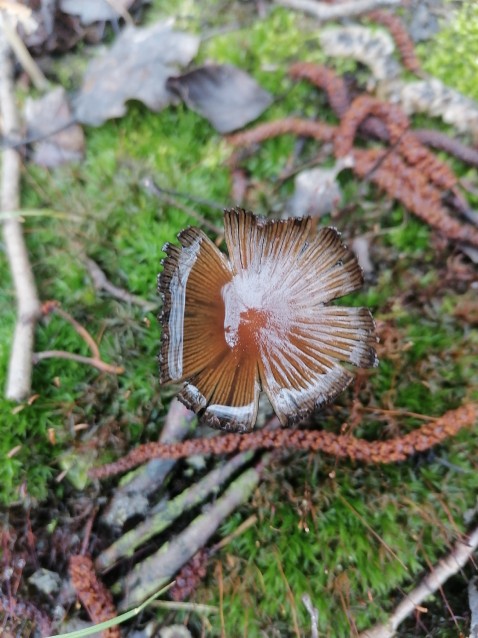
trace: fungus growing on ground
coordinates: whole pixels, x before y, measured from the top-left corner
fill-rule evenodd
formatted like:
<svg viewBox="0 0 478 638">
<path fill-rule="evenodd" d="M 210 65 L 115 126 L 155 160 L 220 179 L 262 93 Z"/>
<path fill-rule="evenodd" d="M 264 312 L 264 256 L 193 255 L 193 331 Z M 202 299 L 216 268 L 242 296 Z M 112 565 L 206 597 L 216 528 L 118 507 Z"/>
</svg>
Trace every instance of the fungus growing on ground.
<svg viewBox="0 0 478 638">
<path fill-rule="evenodd" d="M 163 331 L 160 355 L 160 383 L 183 383 L 178 398 L 212 427 L 233 431 L 250 431 L 255 425 L 260 390 L 265 391 L 282 425 L 298 422 L 336 397 L 353 380 L 353 375 L 340 362 L 349 362 L 360 367 L 377 366 L 375 326 L 369 309 L 327 306 L 328 302 L 360 288 L 363 282 L 362 272 L 355 256 L 342 242 L 336 229 L 325 227 L 314 233 L 311 218 L 279 220 L 269 220 L 239 209 L 225 210 L 224 223 L 229 260 L 200 229 L 188 228 L 178 234 L 180 246 L 166 244 L 163 271 L 159 277 L 159 290 L 163 299 L 163 309 L 160 319 Z"/>
</svg>

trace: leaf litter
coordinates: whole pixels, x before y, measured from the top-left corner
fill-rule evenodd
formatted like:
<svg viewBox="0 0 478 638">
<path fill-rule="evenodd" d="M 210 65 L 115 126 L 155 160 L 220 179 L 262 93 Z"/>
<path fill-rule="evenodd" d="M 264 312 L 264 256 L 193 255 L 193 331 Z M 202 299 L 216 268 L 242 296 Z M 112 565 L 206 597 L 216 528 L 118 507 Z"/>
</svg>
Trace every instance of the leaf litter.
<svg viewBox="0 0 478 638">
<path fill-rule="evenodd" d="M 204 116 L 214 127 L 219 133 L 228 133 L 241 128 L 258 117 L 272 102 L 272 96 L 259 86 L 257 82 L 248 74 L 235 66 L 227 64 L 209 64 L 179 76 L 168 78 L 167 87 L 182 98 L 189 108 Z"/>
<path fill-rule="evenodd" d="M 27 135 L 29 139 L 40 139 L 33 146 L 32 161 L 36 164 L 51 168 L 72 161 L 79 161 L 83 158 L 85 145 L 83 129 L 77 124 L 72 123 L 72 114 L 67 95 L 63 87 L 57 87 L 40 98 L 36 99 L 28 97 L 25 104 L 25 119 L 27 127 Z M 58 130 L 64 126 L 65 130 Z"/>
<path fill-rule="evenodd" d="M 178 101 L 176 96 L 166 86 L 167 78 L 176 71 L 177 67 L 187 65 L 196 56 L 201 38 L 193 34 L 177 31 L 173 27 L 173 20 L 165 20 L 146 28 L 126 27 L 106 54 L 92 61 L 86 71 L 81 89 L 74 101 L 75 119 L 84 124 L 99 126 L 109 119 L 123 116 L 126 111 L 126 101 L 134 99 L 139 100 L 156 113 L 168 105 Z"/>
</svg>

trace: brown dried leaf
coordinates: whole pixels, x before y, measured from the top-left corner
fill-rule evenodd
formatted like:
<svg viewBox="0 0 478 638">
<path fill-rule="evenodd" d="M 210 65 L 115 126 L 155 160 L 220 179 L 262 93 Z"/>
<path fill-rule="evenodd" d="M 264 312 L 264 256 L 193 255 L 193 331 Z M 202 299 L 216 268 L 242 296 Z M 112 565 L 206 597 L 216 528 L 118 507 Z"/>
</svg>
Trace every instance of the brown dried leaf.
<svg viewBox="0 0 478 638">
<path fill-rule="evenodd" d="M 57 133 L 48 136 L 50 132 L 57 131 L 73 119 L 70 107 L 65 91 L 62 87 L 58 87 L 42 97 L 38 99 L 27 98 L 25 106 L 25 117 L 29 138 L 45 138 L 34 145 L 34 151 L 32 161 L 37 164 L 51 168 L 65 163 L 82 160 L 84 152 L 84 136 L 82 128 L 78 125 L 74 124 Z"/>
<path fill-rule="evenodd" d="M 258 117 L 272 103 L 272 96 L 258 85 L 256 81 L 247 73 L 231 65 L 207 65 L 176 77 L 170 78 L 167 83 L 167 87 L 178 94 L 190 108 L 207 118 L 215 129 L 221 133 L 231 132 L 244 126 Z"/>
<path fill-rule="evenodd" d="M 122 116 L 126 111 L 125 102 L 132 99 L 140 100 L 155 112 L 160 110 L 176 99 L 166 87 L 166 79 L 180 66 L 188 64 L 197 53 L 200 41 L 198 36 L 173 30 L 171 21 L 163 21 L 146 28 L 127 27 L 121 34 L 107 53 L 103 56 L 91 62 L 85 74 L 83 85 L 75 102 L 75 114 L 78 121 L 87 124 L 98 126 L 108 119 Z"/>
</svg>

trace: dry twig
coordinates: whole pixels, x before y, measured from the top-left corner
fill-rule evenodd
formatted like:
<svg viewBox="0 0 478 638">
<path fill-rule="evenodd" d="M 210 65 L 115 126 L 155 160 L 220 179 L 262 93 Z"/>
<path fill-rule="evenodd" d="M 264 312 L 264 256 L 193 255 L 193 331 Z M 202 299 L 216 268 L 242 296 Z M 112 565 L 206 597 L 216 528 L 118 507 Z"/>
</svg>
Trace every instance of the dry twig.
<svg viewBox="0 0 478 638">
<path fill-rule="evenodd" d="M 20 36 L 18 35 L 15 24 L 16 20 L 12 20 L 7 12 L 0 12 L 0 29 L 3 30 L 4 35 L 9 45 L 14 52 L 18 60 L 31 79 L 35 87 L 39 90 L 46 90 L 49 86 L 49 82 L 31 55 Z M 16 19 L 20 18 L 17 14 Z"/>
<path fill-rule="evenodd" d="M 60 316 L 71 325 L 88 346 L 92 354 L 92 357 L 87 357 L 66 351 L 60 350 L 44 351 L 32 354 L 32 360 L 35 364 L 42 360 L 50 358 L 60 358 L 90 365 L 103 372 L 115 374 L 121 374 L 125 371 L 123 367 L 109 364 L 105 362 L 101 359 L 99 348 L 94 339 L 85 328 L 68 313 L 60 308 L 58 303 L 54 301 L 48 301 L 43 304 L 42 309 L 42 314 L 45 315 L 49 313 L 54 312 Z"/>
<path fill-rule="evenodd" d="M 12 275 L 17 303 L 17 316 L 10 357 L 6 389 L 6 398 L 18 401 L 25 399 L 31 392 L 32 356 L 35 326 L 41 314 L 40 303 L 24 239 L 21 222 L 17 217 L 12 215 L 3 222 L 3 233 L 7 257 Z M 3 135 L 11 139 L 18 139 L 20 126 L 17 107 L 14 100 L 13 69 L 10 51 L 0 25 L 0 109 L 3 126 Z M 20 205 L 19 190 L 21 160 L 18 152 L 12 148 L 3 151 L 0 193 L 0 211 L 13 212 L 18 210 Z"/>
<path fill-rule="evenodd" d="M 89 333 L 83 326 L 68 313 L 61 308 L 57 302 L 53 301 L 47 301 L 42 306 L 42 314 L 45 315 L 54 312 L 57 314 L 70 324 L 81 337 L 89 347 L 93 358 L 100 359 L 100 354 L 98 346 L 91 335 Z"/>
<path fill-rule="evenodd" d="M 138 296 L 133 294 L 126 290 L 116 286 L 108 280 L 107 276 L 97 263 L 90 258 L 85 258 L 84 261 L 93 282 L 93 284 L 96 290 L 103 290 L 113 297 L 121 301 L 142 307 L 146 311 L 151 310 L 157 307 L 158 303 L 149 302 Z"/>
<path fill-rule="evenodd" d="M 32 360 L 35 364 L 43 360 L 51 358 L 58 358 L 72 361 L 92 366 L 102 372 L 114 374 L 122 374 L 124 371 L 124 367 L 112 365 L 105 362 L 103 360 L 92 357 L 88 357 L 62 350 L 53 350 L 49 351 L 45 351 L 34 353 L 32 356 Z"/>
<path fill-rule="evenodd" d="M 443 584 L 466 564 L 478 546 L 478 526 L 462 539 L 458 540 L 450 553 L 444 558 L 431 570 L 417 587 L 411 591 L 395 609 L 387 621 L 361 633 L 359 638 L 392 638 L 401 622 L 405 619 L 430 596 L 436 593 Z"/>
</svg>

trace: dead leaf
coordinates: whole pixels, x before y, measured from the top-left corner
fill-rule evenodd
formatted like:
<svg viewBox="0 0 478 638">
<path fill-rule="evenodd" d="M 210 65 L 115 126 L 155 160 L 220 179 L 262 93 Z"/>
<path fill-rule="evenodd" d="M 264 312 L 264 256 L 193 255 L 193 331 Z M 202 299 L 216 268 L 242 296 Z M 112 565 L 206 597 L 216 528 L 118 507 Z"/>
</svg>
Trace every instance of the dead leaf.
<svg viewBox="0 0 478 638">
<path fill-rule="evenodd" d="M 352 250 L 355 254 L 365 277 L 368 278 L 373 274 L 374 270 L 373 262 L 372 262 L 370 254 L 370 238 L 364 235 L 359 235 L 352 240 L 351 247 Z"/>
<path fill-rule="evenodd" d="M 295 178 L 295 189 L 291 198 L 288 203 L 287 210 L 289 215 L 301 217 L 307 215 L 314 217 L 321 217 L 335 211 L 340 204 L 342 199 L 342 192 L 339 184 L 337 180 L 337 175 L 343 170 L 351 165 L 349 158 L 344 158 L 330 168 L 314 168 L 301 171 Z"/>
<path fill-rule="evenodd" d="M 231 65 L 221 65 L 209 64 L 179 76 L 170 78 L 167 83 L 167 87 L 178 94 L 190 108 L 203 116 L 221 133 L 229 133 L 244 126 L 258 117 L 272 103 L 272 96 L 258 85 L 256 81 L 247 73 Z"/>
<path fill-rule="evenodd" d="M 124 15 L 133 4 L 134 0 L 60 0 L 60 10 L 64 13 L 79 17 L 82 25 L 89 25 L 95 22 L 102 21 L 110 21 L 118 18 Z"/>
<path fill-rule="evenodd" d="M 133 99 L 140 100 L 155 112 L 160 110 L 175 100 L 175 96 L 166 88 L 166 80 L 178 67 L 188 64 L 197 52 L 200 40 L 198 36 L 173 30 L 173 22 L 169 20 L 160 22 L 145 28 L 126 27 L 106 54 L 90 63 L 86 72 L 81 90 L 74 103 L 75 114 L 78 121 L 88 125 L 98 126 L 110 118 L 121 117 L 126 111 L 125 101 Z"/>
<path fill-rule="evenodd" d="M 82 128 L 78 124 L 74 124 L 57 133 L 53 133 L 72 121 L 73 117 L 65 91 L 62 87 L 59 87 L 38 99 L 27 98 L 25 106 L 25 118 L 29 138 L 46 138 L 33 145 L 34 149 L 32 161 L 37 164 L 48 167 L 53 167 L 69 162 L 82 160 L 84 150 L 84 136 Z"/>
</svg>

